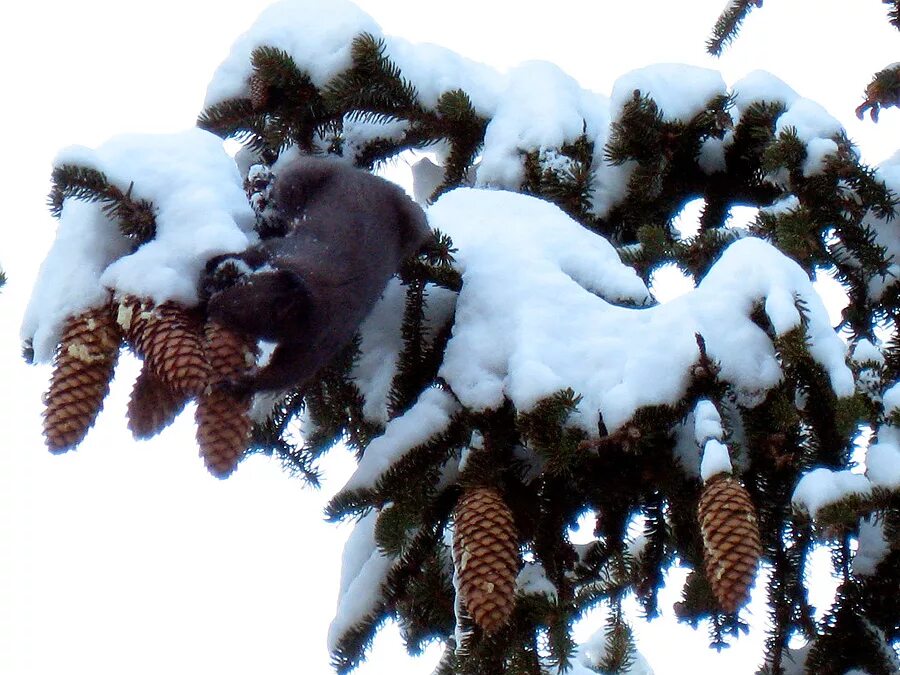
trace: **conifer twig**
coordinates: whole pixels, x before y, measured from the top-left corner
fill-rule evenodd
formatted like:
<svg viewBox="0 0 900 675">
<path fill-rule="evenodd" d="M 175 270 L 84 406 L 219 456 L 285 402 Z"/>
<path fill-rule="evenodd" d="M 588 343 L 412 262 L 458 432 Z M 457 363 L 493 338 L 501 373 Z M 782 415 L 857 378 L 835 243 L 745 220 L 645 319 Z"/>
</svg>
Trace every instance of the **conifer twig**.
<svg viewBox="0 0 900 675">
<path fill-rule="evenodd" d="M 763 6 L 762 0 L 730 0 L 729 5 L 725 8 L 713 27 L 713 35 L 707 40 L 706 48 L 708 53 L 715 56 L 720 56 L 724 48 L 735 39 L 745 18 L 754 8 Z"/>
</svg>

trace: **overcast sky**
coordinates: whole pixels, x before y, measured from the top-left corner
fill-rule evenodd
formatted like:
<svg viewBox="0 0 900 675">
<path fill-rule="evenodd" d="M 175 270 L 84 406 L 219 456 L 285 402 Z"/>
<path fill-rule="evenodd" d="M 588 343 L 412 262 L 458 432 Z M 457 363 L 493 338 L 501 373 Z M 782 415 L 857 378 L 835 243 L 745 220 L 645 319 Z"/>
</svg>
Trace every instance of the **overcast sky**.
<svg viewBox="0 0 900 675">
<path fill-rule="evenodd" d="M 0 263 L 10 279 L 0 297 L 0 514 L 0 671 L 3 675 L 213 673 L 218 675 L 330 673 L 324 639 L 336 598 L 341 544 L 349 529 L 323 523 L 320 508 L 353 466 L 349 457 L 336 450 L 326 464 L 331 479 L 319 494 L 286 477 L 275 463 L 259 457 L 246 462 L 225 482 L 208 477 L 192 443 L 193 423 L 189 414 L 152 442 L 134 443 L 125 429 L 124 408 L 136 364 L 124 360 L 100 421 L 77 452 L 54 458 L 45 451 L 40 437 L 40 398 L 49 377 L 48 367 L 26 367 L 19 357 L 18 327 L 31 283 L 55 230 L 45 205 L 52 157 L 68 144 L 95 145 L 118 133 L 178 131 L 194 124 L 210 76 L 234 40 L 269 2 L 259 1 L 159 0 L 143 3 L 55 0 L 19 4 L 0 21 L 0 58 L 5 104 L 0 108 L 7 162 L 0 168 L 4 210 L 0 232 Z M 615 2 L 599 0 L 541 2 L 358 0 L 387 33 L 440 44 L 501 69 L 532 58 L 553 61 L 587 87 L 607 94 L 618 75 L 653 62 L 683 62 L 720 69 L 729 84 L 755 68 L 769 70 L 843 121 L 871 164 L 887 158 L 900 146 L 900 111 L 887 110 L 878 125 L 857 121 L 852 114 L 872 73 L 898 58 L 898 32 L 887 24 L 880 0 L 797 0 L 768 3 L 749 17 L 741 37 L 719 61 L 706 56 L 702 45 L 725 0 Z M 706 632 L 656 621 L 641 647 L 659 675 L 682 672 L 676 664 L 689 657 L 693 672 L 755 672 L 759 634 L 722 656 L 705 650 Z M 407 660 L 389 630 L 361 673 L 429 673 L 436 651 L 418 663 Z"/>
</svg>

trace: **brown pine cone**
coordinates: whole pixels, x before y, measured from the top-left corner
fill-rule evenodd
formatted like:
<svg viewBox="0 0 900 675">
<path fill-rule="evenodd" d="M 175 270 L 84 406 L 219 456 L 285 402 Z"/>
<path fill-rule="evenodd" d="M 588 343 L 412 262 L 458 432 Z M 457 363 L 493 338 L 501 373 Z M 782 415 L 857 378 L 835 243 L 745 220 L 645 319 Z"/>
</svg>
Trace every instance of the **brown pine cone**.
<svg viewBox="0 0 900 675">
<path fill-rule="evenodd" d="M 44 431 L 47 446 L 51 452 L 58 453 L 71 449 L 81 442 L 102 408 L 118 357 L 122 336 L 111 305 L 105 304 L 69 318 L 56 354 L 49 389 L 45 396 Z"/>
<path fill-rule="evenodd" d="M 133 387 L 127 410 L 128 426 L 135 439 L 147 439 L 157 434 L 172 423 L 185 406 L 189 399 L 185 394 L 174 392 L 160 380 L 145 362 Z"/>
<path fill-rule="evenodd" d="M 706 575 L 715 596 L 724 611 L 734 613 L 749 600 L 749 590 L 754 580 L 761 553 L 760 535 L 755 509 L 747 491 L 736 479 L 725 474 L 720 474 L 711 478 L 705 485 L 698 504 L 698 519 L 703 540 Z"/>
<path fill-rule="evenodd" d="M 258 112 L 264 109 L 268 101 L 269 95 L 269 86 L 265 79 L 257 73 L 253 73 L 249 79 L 250 97 L 251 107 L 254 112 Z"/>
<path fill-rule="evenodd" d="M 455 529 L 453 545 L 453 556 L 462 602 L 477 625 L 487 634 L 494 633 L 505 625 L 513 610 L 515 602 L 515 584 L 520 564 L 518 541 L 512 515 L 499 492 L 492 487 L 478 487 L 466 491 L 458 502 L 454 514 Z"/>
<path fill-rule="evenodd" d="M 206 353 L 211 369 L 210 388 L 199 398 L 196 412 L 197 436 L 200 452 L 209 471 L 218 478 L 225 478 L 232 473 L 247 448 L 252 427 L 252 422 L 249 416 L 250 396 L 237 396 L 229 390 L 228 384 L 243 376 L 255 362 L 254 345 L 244 337 L 230 331 L 215 322 L 207 322 L 205 327 Z"/>
<path fill-rule="evenodd" d="M 208 384 L 209 367 L 205 359 L 198 321 L 194 312 L 172 301 L 156 306 L 149 300 L 142 300 L 129 296 L 120 302 L 117 319 L 127 339 L 137 354 L 142 357 L 159 380 L 176 394 L 190 398 L 201 394 Z"/>
</svg>

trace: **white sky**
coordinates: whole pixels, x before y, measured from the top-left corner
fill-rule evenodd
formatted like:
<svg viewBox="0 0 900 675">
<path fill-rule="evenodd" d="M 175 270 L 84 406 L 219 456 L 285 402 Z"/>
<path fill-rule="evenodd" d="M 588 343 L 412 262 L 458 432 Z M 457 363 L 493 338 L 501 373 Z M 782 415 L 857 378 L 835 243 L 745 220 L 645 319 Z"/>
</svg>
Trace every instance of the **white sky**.
<svg viewBox="0 0 900 675">
<path fill-rule="evenodd" d="M 40 398 L 50 370 L 25 366 L 19 355 L 18 326 L 36 269 L 53 236 L 54 223 L 45 206 L 51 160 L 59 148 L 73 143 L 96 145 L 115 133 L 176 131 L 194 124 L 211 72 L 268 1 L 159 0 L 145 3 L 52 0 L 17 4 L 0 19 L 0 63 L 6 103 L 0 110 L 8 161 L 0 170 L 5 215 L 0 232 L 0 263 L 10 279 L 0 294 L 0 502 L 0 672 L 5 675 L 193 673 L 330 674 L 324 640 L 337 592 L 341 544 L 349 529 L 323 523 L 321 506 L 352 468 L 351 459 L 336 451 L 327 464 L 334 479 L 318 494 L 287 478 L 274 463 L 260 457 L 247 462 L 225 483 L 208 477 L 190 442 L 193 422 L 188 414 L 153 442 L 134 443 L 125 429 L 124 406 L 136 366 L 125 361 L 98 424 L 78 451 L 56 458 L 45 452 L 40 435 Z M 718 61 L 704 55 L 703 44 L 724 0 L 610 2 L 601 0 L 508 3 L 488 0 L 433 3 L 403 0 L 357 0 L 388 33 L 442 45 L 502 69 L 528 59 L 550 59 L 588 87 L 608 94 L 617 75 L 653 62 L 674 61 L 719 68 L 729 84 L 756 67 L 769 70 L 843 121 L 870 164 L 886 159 L 900 146 L 900 111 L 887 110 L 878 125 L 856 121 L 852 112 L 872 74 L 897 58 L 898 32 L 887 24 L 879 0 L 798 0 L 768 3 L 750 16 L 738 41 Z M 644 634 L 643 651 L 659 675 L 684 671 L 752 673 L 758 664 L 759 635 L 720 655 L 704 650 L 707 632 L 656 621 Z M 384 636 L 361 673 L 428 673 L 436 654 L 417 662 L 406 660 L 395 638 Z M 755 623 L 761 627 L 765 615 L 756 608 Z M 671 605 L 678 588 L 663 598 Z"/>
</svg>

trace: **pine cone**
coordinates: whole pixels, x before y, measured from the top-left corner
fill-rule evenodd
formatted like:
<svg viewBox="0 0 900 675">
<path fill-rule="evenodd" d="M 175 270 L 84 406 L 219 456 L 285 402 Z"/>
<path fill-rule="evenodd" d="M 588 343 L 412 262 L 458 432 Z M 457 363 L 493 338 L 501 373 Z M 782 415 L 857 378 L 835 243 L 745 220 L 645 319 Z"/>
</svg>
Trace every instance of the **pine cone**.
<svg viewBox="0 0 900 675">
<path fill-rule="evenodd" d="M 106 304 L 69 318 L 54 360 L 54 368 L 48 392 L 45 396 L 44 433 L 49 451 L 56 453 L 67 451 L 81 442 L 102 408 L 118 357 L 122 334 L 115 320 L 112 306 Z"/>
<path fill-rule="evenodd" d="M 754 506 L 747 491 L 737 480 L 725 474 L 718 474 L 706 483 L 698 503 L 698 518 L 703 539 L 706 576 L 720 606 L 728 613 L 733 613 L 749 600 L 749 589 L 753 582 L 761 553 L 760 535 Z"/>
<path fill-rule="evenodd" d="M 518 541 L 512 515 L 498 491 L 489 487 L 478 487 L 465 492 L 456 507 L 454 515 L 455 528 L 453 554 L 461 598 L 465 607 L 476 623 L 487 634 L 492 634 L 504 626 L 512 613 L 515 601 L 515 583 L 520 563 Z"/>
<path fill-rule="evenodd" d="M 254 112 L 258 112 L 264 109 L 268 101 L 269 95 L 269 86 L 265 79 L 258 73 L 253 73 L 249 79 L 250 97 L 251 107 Z"/>
<path fill-rule="evenodd" d="M 186 308 L 174 302 L 167 302 L 156 306 L 150 301 L 127 297 L 120 303 L 117 318 L 130 344 L 164 385 L 177 395 L 190 398 L 201 394 L 206 387 L 209 374 L 209 367 L 205 359 L 199 329 L 199 323 L 194 314 Z"/>
<path fill-rule="evenodd" d="M 247 448 L 252 426 L 252 422 L 249 416 L 250 400 L 249 396 L 236 396 L 226 386 L 244 375 L 254 362 L 254 345 L 245 338 L 213 322 L 207 322 L 205 327 L 206 353 L 212 372 L 210 386 L 198 401 L 196 413 L 197 435 L 201 455 L 209 471 L 218 478 L 226 478 L 234 469 Z"/>
<path fill-rule="evenodd" d="M 136 439 L 147 439 L 157 434 L 172 423 L 185 406 L 190 397 L 182 393 L 174 392 L 158 378 L 145 362 L 137 379 L 134 384 L 127 411 L 128 427 Z"/>
</svg>

